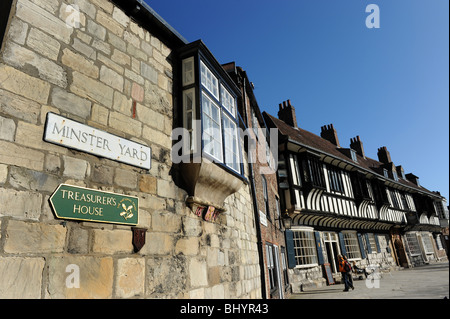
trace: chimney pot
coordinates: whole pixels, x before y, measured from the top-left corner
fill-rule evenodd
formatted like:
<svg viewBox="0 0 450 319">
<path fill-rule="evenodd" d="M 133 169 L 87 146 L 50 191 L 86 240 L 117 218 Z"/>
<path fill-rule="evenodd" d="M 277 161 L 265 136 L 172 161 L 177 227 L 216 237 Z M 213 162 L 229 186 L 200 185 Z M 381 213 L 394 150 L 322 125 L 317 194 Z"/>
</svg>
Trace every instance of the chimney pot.
<svg viewBox="0 0 450 319">
<path fill-rule="evenodd" d="M 380 148 L 379 147 L 377 156 L 378 154 L 379 161 L 385 164 L 393 163 L 392 162 L 391 157 L 389 151 L 386 149 L 388 148 L 384 146 Z"/>
<path fill-rule="evenodd" d="M 280 109 L 278 113 L 278 118 L 283 121 L 287 124 L 293 127 L 297 127 L 297 121 L 296 116 L 295 109 L 291 104 L 290 100 L 287 100 L 280 104 Z"/>
<path fill-rule="evenodd" d="M 362 141 L 361 142 L 360 136 L 355 137 L 357 138 L 351 138 L 351 141 L 350 148 L 356 151 L 356 153 L 364 158 L 365 158 L 365 154 Z"/>
<path fill-rule="evenodd" d="M 340 145 L 337 134 L 336 130 L 334 128 L 333 124 L 329 124 L 331 125 L 326 125 L 321 127 L 321 137 L 327 140 L 332 143 L 338 147 L 340 147 Z"/>
</svg>

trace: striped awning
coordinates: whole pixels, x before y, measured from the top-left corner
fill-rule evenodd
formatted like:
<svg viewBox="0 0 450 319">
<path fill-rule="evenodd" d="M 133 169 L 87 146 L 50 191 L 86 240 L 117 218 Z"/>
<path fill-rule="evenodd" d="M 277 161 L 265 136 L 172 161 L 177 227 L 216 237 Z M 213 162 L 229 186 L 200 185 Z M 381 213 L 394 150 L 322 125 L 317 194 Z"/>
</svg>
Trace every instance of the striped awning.
<svg viewBox="0 0 450 319">
<path fill-rule="evenodd" d="M 294 213 L 289 216 L 293 219 L 292 224 L 294 226 L 307 226 L 314 227 L 338 229 L 349 230 L 382 230 L 386 231 L 390 229 L 395 224 L 377 220 L 366 220 L 362 219 L 350 218 L 346 216 L 341 216 L 319 213 L 315 213 L 303 212 L 301 213 Z"/>
</svg>

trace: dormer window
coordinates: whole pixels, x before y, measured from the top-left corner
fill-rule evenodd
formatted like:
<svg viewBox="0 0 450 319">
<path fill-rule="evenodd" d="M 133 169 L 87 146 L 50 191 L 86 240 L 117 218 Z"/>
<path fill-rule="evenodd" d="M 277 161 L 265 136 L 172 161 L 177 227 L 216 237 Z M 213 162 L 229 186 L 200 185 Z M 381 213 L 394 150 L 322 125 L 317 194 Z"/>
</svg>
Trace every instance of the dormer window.
<svg viewBox="0 0 450 319">
<path fill-rule="evenodd" d="M 201 42 L 195 42 L 197 49 L 187 53 L 188 56 L 182 59 L 182 76 L 183 126 L 189 133 L 190 141 L 190 147 L 184 147 L 193 155 L 206 156 L 210 160 L 240 175 L 242 174 L 238 130 L 238 120 L 236 102 L 239 91 L 232 81 L 206 48 Z"/>
<path fill-rule="evenodd" d="M 398 175 L 396 171 L 393 171 L 393 177 L 395 181 L 399 181 Z"/>
<path fill-rule="evenodd" d="M 240 90 L 209 50 L 200 40 L 184 46 L 178 51 L 180 75 L 179 80 L 180 84 L 180 103 L 178 113 L 178 124 L 183 126 L 182 141 L 182 148 L 173 147 L 179 156 L 174 163 L 179 164 L 179 168 L 188 196 L 186 202 L 193 212 L 209 210 L 213 206 L 216 212 L 224 211 L 224 199 L 241 189 L 245 178 L 243 174 L 243 168 L 239 132 L 239 117 L 237 111 L 237 99 L 241 94 Z"/>
<path fill-rule="evenodd" d="M 388 171 L 387 169 L 383 169 L 383 171 L 384 177 L 389 178 Z"/>
<path fill-rule="evenodd" d="M 356 151 L 352 149 L 350 149 L 351 157 L 354 162 L 358 162 L 357 155 L 356 156 Z"/>
</svg>

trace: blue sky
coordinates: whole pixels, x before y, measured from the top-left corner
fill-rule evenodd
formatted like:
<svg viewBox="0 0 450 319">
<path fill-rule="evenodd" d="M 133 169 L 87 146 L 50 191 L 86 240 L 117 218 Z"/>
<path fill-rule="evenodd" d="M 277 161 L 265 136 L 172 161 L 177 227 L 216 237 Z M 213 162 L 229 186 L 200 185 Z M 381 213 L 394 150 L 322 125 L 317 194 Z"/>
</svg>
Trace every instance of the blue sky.
<svg viewBox="0 0 450 319">
<path fill-rule="evenodd" d="M 147 0 L 145 1 L 189 42 L 202 39 L 220 63 L 235 62 L 246 70 L 255 87 L 255 94 L 261 109 L 276 116 L 279 103 L 289 99 L 296 110 L 299 126 L 319 135 L 321 126 L 333 123 L 342 147 L 349 147 L 350 138 L 360 135 L 367 156 L 377 159 L 377 148 L 387 146 L 394 164 L 403 166 L 407 174 L 411 172 L 419 177 L 422 185 L 431 190 L 439 190 L 444 197 L 449 196 L 449 0 L 283 0 L 279 1 L 259 0 L 222 1 L 202 0 L 180 1 Z M 380 10 L 380 29 L 366 28 L 366 5 L 377 4 Z"/>
</svg>

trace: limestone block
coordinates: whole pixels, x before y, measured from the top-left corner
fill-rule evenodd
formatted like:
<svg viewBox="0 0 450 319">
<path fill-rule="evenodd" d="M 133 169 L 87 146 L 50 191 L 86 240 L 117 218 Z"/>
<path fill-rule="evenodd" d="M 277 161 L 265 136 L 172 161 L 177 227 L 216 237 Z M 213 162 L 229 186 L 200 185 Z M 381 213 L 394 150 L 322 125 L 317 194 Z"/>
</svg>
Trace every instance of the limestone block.
<svg viewBox="0 0 450 319">
<path fill-rule="evenodd" d="M 61 20 L 53 14 L 33 3 L 28 0 L 19 0 L 17 4 L 16 11 L 17 17 L 55 37 L 55 38 L 69 44 L 71 35 L 74 29 L 67 26 L 65 22 Z"/>
<path fill-rule="evenodd" d="M 159 258 L 149 258 L 147 261 L 147 278 L 146 289 L 147 297 L 157 297 L 158 295 L 167 296 L 176 295 L 180 292 L 184 292 L 187 286 L 186 269 L 186 261 L 184 257 L 180 256 L 171 257 Z"/>
<path fill-rule="evenodd" d="M 4 250 L 7 253 L 56 253 L 64 251 L 65 240 L 67 229 L 60 225 L 50 225 L 39 223 L 33 223 L 15 220 L 10 220 L 6 229 L 6 240 Z"/>
<path fill-rule="evenodd" d="M 26 147 L 22 147 L 12 143 L 0 140 L 0 162 L 6 164 L 24 167 L 34 170 L 39 171 L 43 170 L 44 158 L 44 154 Z"/>
<path fill-rule="evenodd" d="M 81 53 L 87 57 L 89 59 L 95 61 L 97 56 L 97 52 L 96 51 L 93 47 L 88 45 L 76 38 L 75 38 L 72 45 L 72 48 L 77 51 Z"/>
<path fill-rule="evenodd" d="M 156 84 L 158 83 L 158 73 L 155 69 L 155 68 L 143 62 L 141 62 L 141 75 L 145 78 L 149 80 L 153 83 Z"/>
<path fill-rule="evenodd" d="M 126 65 L 130 66 L 131 64 L 131 60 L 130 56 L 119 50 L 115 49 L 111 58 L 113 61 L 121 65 Z"/>
<path fill-rule="evenodd" d="M 182 254 L 186 256 L 194 256 L 198 255 L 199 251 L 199 239 L 196 237 L 188 237 L 186 238 L 180 238 L 177 242 L 175 248 L 175 253 L 178 254 Z"/>
<path fill-rule="evenodd" d="M 194 215 L 195 216 L 194 218 L 188 217 L 183 217 L 183 227 L 182 227 L 185 236 L 190 236 L 197 237 L 201 236 L 203 232 L 201 220 L 199 220 L 199 218 Z"/>
<path fill-rule="evenodd" d="M 68 252 L 72 254 L 84 254 L 88 253 L 89 238 L 89 234 L 88 230 L 80 228 L 74 228 L 70 231 L 69 235 L 68 246 Z"/>
<path fill-rule="evenodd" d="M 189 269 L 190 280 L 191 288 L 195 288 L 205 286 L 209 285 L 208 284 L 208 276 L 206 262 L 202 260 L 195 258 L 194 258 L 190 260 Z"/>
<path fill-rule="evenodd" d="M 137 186 L 137 174 L 133 171 L 116 168 L 115 173 L 114 181 L 117 185 L 128 188 L 135 189 Z"/>
<path fill-rule="evenodd" d="M 126 116 L 121 113 L 117 112 L 111 112 L 110 114 L 109 121 L 109 125 L 113 128 L 123 132 L 131 135 L 134 137 L 140 137 L 142 133 L 142 125 L 143 124 L 138 121 Z"/>
<path fill-rule="evenodd" d="M 13 19 L 10 26 L 8 34 L 8 38 L 14 41 L 19 44 L 24 45 L 25 43 L 26 38 L 29 26 L 25 23 L 20 20 L 16 19 Z"/>
<path fill-rule="evenodd" d="M 55 87 L 52 91 L 51 97 L 52 105 L 58 108 L 59 110 L 70 113 L 85 119 L 90 117 L 91 112 L 91 107 L 92 103 L 88 100 L 80 97 L 74 94 L 68 92 L 59 88 Z"/>
<path fill-rule="evenodd" d="M 114 19 L 109 15 L 99 10 L 96 17 L 96 21 L 100 24 L 105 27 L 114 34 L 119 37 L 122 37 L 124 33 L 124 26 Z M 116 17 L 118 17 L 119 13 L 116 13 Z M 115 10 L 119 10 L 116 7 Z"/>
<path fill-rule="evenodd" d="M 23 219 L 38 220 L 41 213 L 42 195 L 34 193 L 22 191 L 17 191 L 12 189 L 0 188 L 0 203 L 8 203 L 6 204 L 0 205 L 0 216 L 10 216 L 19 219 Z"/>
<path fill-rule="evenodd" d="M 38 118 L 41 106 L 40 104 L 7 91 L 0 89 L 0 112 L 7 114 L 31 123 L 36 123 Z"/>
<path fill-rule="evenodd" d="M 70 157 L 66 156 L 63 156 L 64 164 L 64 170 L 63 174 L 64 176 L 82 180 L 84 180 L 88 171 L 89 167 L 89 163 L 87 161 L 80 159 Z"/>
<path fill-rule="evenodd" d="M 166 212 L 167 213 L 163 213 L 155 212 L 152 215 L 152 230 L 155 231 L 160 232 L 164 232 L 179 233 L 181 230 L 181 219 L 179 215 Z"/>
<path fill-rule="evenodd" d="M 107 30 L 102 26 L 98 24 L 91 20 L 88 20 L 87 25 L 87 30 L 90 34 L 99 39 L 103 41 L 106 39 Z"/>
<path fill-rule="evenodd" d="M 97 104 L 95 104 L 92 106 L 91 115 L 91 120 L 105 126 L 107 126 L 109 116 L 109 112 L 107 108 L 104 107 Z"/>
<path fill-rule="evenodd" d="M 8 166 L 3 164 L 0 164 L 0 184 L 2 184 L 6 183 L 7 179 L 8 171 Z"/>
<path fill-rule="evenodd" d="M 72 256 L 59 256 L 55 257 L 50 257 L 48 263 L 48 281 L 47 298 L 58 299 L 66 298 L 69 299 L 103 299 L 112 298 L 113 282 L 114 269 L 113 268 L 113 259 L 109 257 L 102 258 L 98 257 Z M 73 285 L 79 283 L 79 288 Z"/>
<path fill-rule="evenodd" d="M 0 139 L 12 142 L 14 142 L 14 138 L 16 126 L 14 121 L 11 119 L 0 116 Z"/>
<path fill-rule="evenodd" d="M 117 260 L 116 285 L 115 283 L 116 298 L 130 298 L 138 296 L 143 296 L 145 287 L 145 258 L 125 258 Z"/>
<path fill-rule="evenodd" d="M 67 75 L 63 68 L 58 65 L 54 62 L 48 59 L 43 57 L 36 53 L 12 42 L 8 42 L 3 55 L 5 62 L 17 67 L 26 68 L 24 67 L 32 68 L 34 73 L 36 71 L 40 78 L 58 86 L 65 88 L 67 85 Z"/>
<path fill-rule="evenodd" d="M 4 89 L 9 91 L 42 104 L 47 104 L 50 88 L 50 84 L 42 80 L 28 75 L 16 69 L 11 67 L 4 64 L 0 64 L 0 89 Z"/>
<path fill-rule="evenodd" d="M 157 178 L 153 176 L 149 175 L 142 175 L 139 180 L 139 189 L 142 193 L 143 192 L 151 194 L 156 194 L 157 186 Z"/>
<path fill-rule="evenodd" d="M 154 255 L 158 256 L 171 255 L 173 251 L 174 247 L 174 238 L 172 234 L 162 233 L 151 232 L 147 232 L 146 238 L 146 242 L 145 246 L 141 249 L 140 253 L 143 255 Z"/>
<path fill-rule="evenodd" d="M 39 191 L 52 192 L 59 186 L 59 179 L 51 175 L 41 172 L 34 171 L 19 167 L 12 166 L 10 169 L 10 177 L 9 181 L 12 186 L 19 189 L 22 188 Z"/>
<path fill-rule="evenodd" d="M 133 251 L 132 240 L 132 230 L 110 230 L 94 229 L 93 232 L 93 236 L 92 251 L 95 253 L 103 253 L 107 254 L 122 253 L 130 253 Z"/>
<path fill-rule="evenodd" d="M 78 72 L 74 71 L 73 74 L 73 82 L 70 88 L 72 92 L 81 96 L 82 97 L 88 98 L 98 103 L 107 107 L 111 107 L 113 100 L 113 89 L 100 82 L 90 78 Z"/>
<path fill-rule="evenodd" d="M 93 78 L 99 78 L 99 68 L 95 65 L 93 61 L 89 60 L 67 48 L 63 50 L 62 63 L 69 67 L 82 73 Z"/>
<path fill-rule="evenodd" d="M 113 5 L 109 0 L 91 0 L 92 3 L 96 5 L 103 10 L 108 13 L 111 14 L 113 11 L 114 6 Z"/>
<path fill-rule="evenodd" d="M 37 52 L 53 60 L 57 60 L 60 50 L 60 43 L 52 37 L 48 35 L 36 28 L 32 28 L 28 36 L 27 43 L 28 46 Z"/>
<path fill-rule="evenodd" d="M 0 299 L 37 299 L 41 298 L 41 292 L 42 276 L 45 263 L 44 258 L 31 258 L 9 257 L 0 257 Z"/>
<path fill-rule="evenodd" d="M 104 83 L 119 91 L 123 91 L 124 85 L 124 78 L 116 72 L 111 69 L 107 68 L 106 66 L 102 66 L 100 72 L 100 80 Z"/>
</svg>

